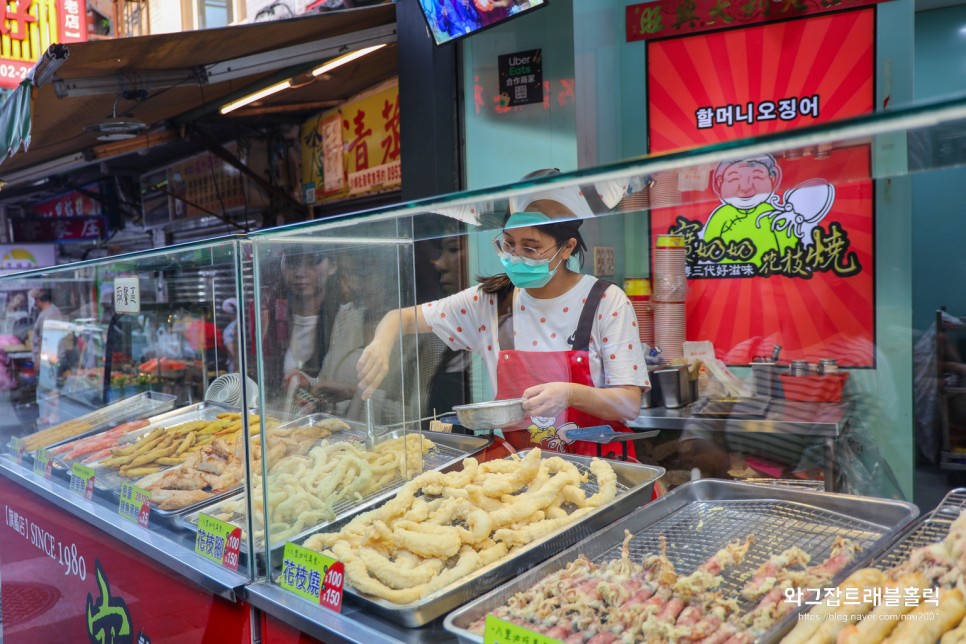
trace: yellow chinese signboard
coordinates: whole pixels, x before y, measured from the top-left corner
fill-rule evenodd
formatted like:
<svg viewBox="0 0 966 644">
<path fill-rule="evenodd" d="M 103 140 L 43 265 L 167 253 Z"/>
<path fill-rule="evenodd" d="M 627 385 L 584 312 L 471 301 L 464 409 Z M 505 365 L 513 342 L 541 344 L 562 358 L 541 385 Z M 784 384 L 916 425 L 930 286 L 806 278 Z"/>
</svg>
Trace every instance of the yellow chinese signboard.
<svg viewBox="0 0 966 644">
<path fill-rule="evenodd" d="M 0 88 L 15 88 L 23 80 L 30 69 L 51 44 L 78 42 L 87 40 L 86 6 L 84 0 L 0 0 Z"/>
<path fill-rule="evenodd" d="M 345 103 L 337 109 L 325 112 L 303 124 L 300 132 L 303 166 L 302 177 L 307 202 L 331 201 L 368 194 L 397 190 L 401 185 L 398 82 L 393 80 Z"/>
</svg>

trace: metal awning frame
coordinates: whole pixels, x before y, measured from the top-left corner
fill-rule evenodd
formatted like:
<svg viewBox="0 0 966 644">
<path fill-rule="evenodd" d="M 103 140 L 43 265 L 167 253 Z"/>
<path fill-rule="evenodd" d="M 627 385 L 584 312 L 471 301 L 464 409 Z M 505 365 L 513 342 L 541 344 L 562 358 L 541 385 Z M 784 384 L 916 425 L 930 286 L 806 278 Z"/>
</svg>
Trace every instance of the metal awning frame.
<svg viewBox="0 0 966 644">
<path fill-rule="evenodd" d="M 157 91 L 189 83 L 201 85 L 230 81 L 258 74 L 319 63 L 352 50 L 373 45 L 396 42 L 396 24 L 390 24 L 316 41 L 193 68 L 172 70 L 140 72 L 133 70 L 121 70 L 110 76 L 68 79 L 54 78 L 53 85 L 58 98 L 107 94 L 134 96 L 147 91 Z"/>
</svg>

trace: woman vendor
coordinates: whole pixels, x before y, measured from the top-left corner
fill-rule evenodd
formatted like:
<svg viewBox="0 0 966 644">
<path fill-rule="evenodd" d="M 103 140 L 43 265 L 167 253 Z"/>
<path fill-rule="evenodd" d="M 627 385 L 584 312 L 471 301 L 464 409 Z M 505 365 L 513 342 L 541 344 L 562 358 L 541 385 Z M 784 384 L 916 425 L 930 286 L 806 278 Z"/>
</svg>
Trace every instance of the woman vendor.
<svg viewBox="0 0 966 644">
<path fill-rule="evenodd" d="M 390 355 L 399 333 L 436 333 L 451 349 L 474 351 L 482 357 L 498 400 L 524 397 L 525 421 L 504 430 L 507 440 L 517 448 L 534 447 L 596 456 L 597 444 L 576 442 L 565 437 L 568 429 L 608 424 L 618 431 L 630 431 L 620 423 L 639 416 L 642 391 L 650 387 L 633 308 L 623 291 L 615 285 L 577 272 L 587 249 L 579 230 L 584 216 L 593 215 L 582 190 L 559 188 L 510 201 L 511 213 L 494 241 L 494 249 L 506 271 L 458 293 L 420 306 L 391 311 L 378 325 L 373 339 L 359 359 L 358 370 L 364 398 L 372 395 L 388 372 Z M 604 446 L 604 454 L 620 454 L 619 442 Z"/>
</svg>

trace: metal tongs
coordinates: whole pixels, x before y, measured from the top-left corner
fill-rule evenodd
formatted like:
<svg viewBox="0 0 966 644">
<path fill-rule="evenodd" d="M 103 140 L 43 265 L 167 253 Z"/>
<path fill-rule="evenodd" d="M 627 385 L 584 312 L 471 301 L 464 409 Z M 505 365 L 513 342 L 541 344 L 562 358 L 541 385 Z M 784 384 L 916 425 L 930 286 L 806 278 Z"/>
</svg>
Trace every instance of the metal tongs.
<svg viewBox="0 0 966 644">
<path fill-rule="evenodd" d="M 371 451 L 375 447 L 376 441 L 374 420 L 373 417 L 372 400 L 371 397 L 366 399 L 366 417 L 367 433 L 365 443 L 365 447 L 367 451 Z"/>
</svg>

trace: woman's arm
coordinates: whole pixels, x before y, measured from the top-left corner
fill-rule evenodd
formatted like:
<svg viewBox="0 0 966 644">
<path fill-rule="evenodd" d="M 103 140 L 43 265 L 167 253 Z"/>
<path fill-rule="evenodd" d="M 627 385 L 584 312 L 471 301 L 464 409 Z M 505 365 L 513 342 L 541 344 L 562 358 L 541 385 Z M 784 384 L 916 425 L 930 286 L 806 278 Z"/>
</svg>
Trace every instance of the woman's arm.
<svg viewBox="0 0 966 644">
<path fill-rule="evenodd" d="M 362 397 L 365 401 L 374 393 L 389 372 L 389 359 L 397 338 L 402 334 L 428 333 L 431 329 L 425 320 L 420 306 L 399 309 L 388 312 L 377 325 L 372 342 L 364 350 L 357 364 L 357 371 L 363 391 Z"/>
<path fill-rule="evenodd" d="M 641 391 L 639 386 L 629 385 L 601 388 L 563 382 L 553 382 L 533 386 L 524 391 L 523 395 L 525 399 L 523 406 L 529 416 L 556 417 L 568 407 L 587 413 L 602 419 L 619 421 L 632 420 L 640 415 Z"/>
</svg>

